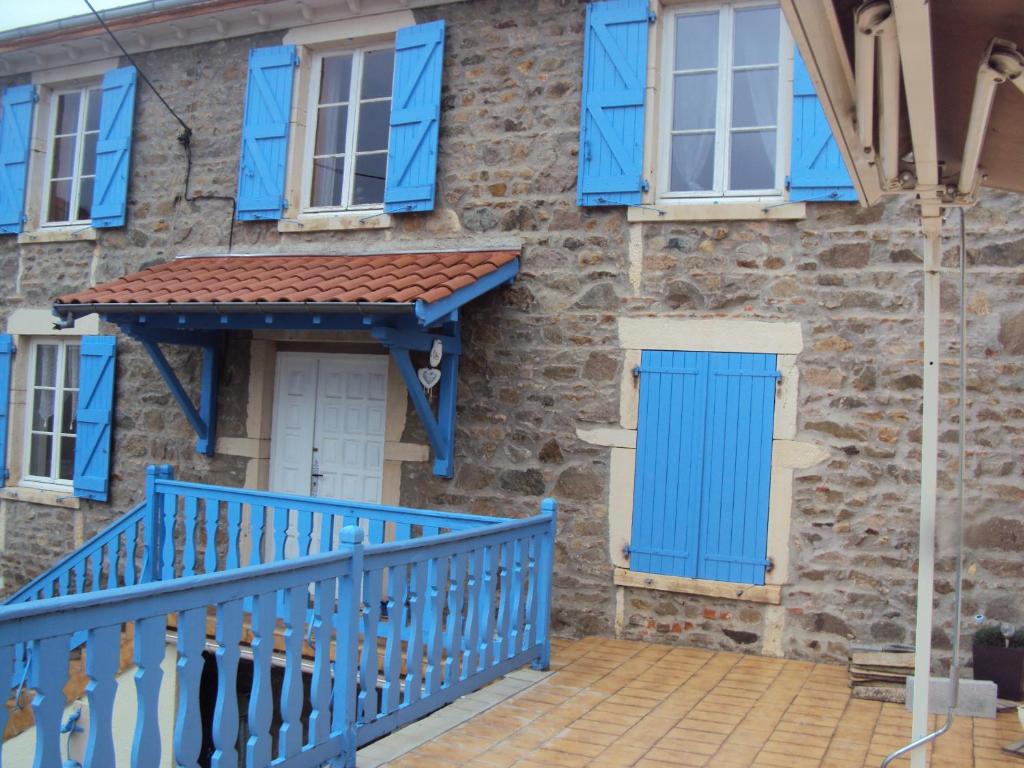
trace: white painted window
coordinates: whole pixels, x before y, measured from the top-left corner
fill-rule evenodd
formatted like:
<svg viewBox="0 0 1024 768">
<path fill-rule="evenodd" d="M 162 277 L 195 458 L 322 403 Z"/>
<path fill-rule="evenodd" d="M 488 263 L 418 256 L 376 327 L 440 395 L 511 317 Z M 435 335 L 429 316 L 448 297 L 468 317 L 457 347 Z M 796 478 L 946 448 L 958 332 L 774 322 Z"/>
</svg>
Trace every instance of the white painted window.
<svg viewBox="0 0 1024 768">
<path fill-rule="evenodd" d="M 383 203 L 387 161 L 394 51 L 391 47 L 316 54 L 312 67 L 303 180 L 303 211 L 310 212 L 381 208 Z"/>
<path fill-rule="evenodd" d="M 23 483 L 45 487 L 70 487 L 73 479 L 76 432 L 76 416 L 79 386 L 79 342 L 73 341 L 43 338 L 31 341 L 27 394 Z"/>
<path fill-rule="evenodd" d="M 101 88 L 96 84 L 86 87 L 51 92 L 50 100 L 49 121 L 43 190 L 41 224 L 48 225 L 87 224 L 91 219 L 96 162 L 96 148 L 100 125 Z"/>
<path fill-rule="evenodd" d="M 783 195 L 789 145 L 789 123 L 791 91 L 791 39 L 778 6 L 772 3 L 738 2 L 729 4 L 686 6 L 667 13 L 664 18 L 659 141 L 659 196 L 665 198 L 770 197 Z"/>
</svg>

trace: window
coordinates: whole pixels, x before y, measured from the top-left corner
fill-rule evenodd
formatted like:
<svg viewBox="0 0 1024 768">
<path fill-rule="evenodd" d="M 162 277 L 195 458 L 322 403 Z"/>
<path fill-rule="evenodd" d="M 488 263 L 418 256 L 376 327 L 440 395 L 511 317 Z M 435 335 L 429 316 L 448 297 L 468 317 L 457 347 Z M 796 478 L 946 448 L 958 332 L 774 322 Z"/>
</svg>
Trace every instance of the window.
<svg viewBox="0 0 1024 768">
<path fill-rule="evenodd" d="M 52 96 L 47 143 L 46 178 L 43 186 L 42 225 L 57 225 L 86 223 L 91 219 L 102 92 L 98 85 L 79 89 L 55 92 Z"/>
<path fill-rule="evenodd" d="M 791 90 L 788 64 L 791 41 L 779 8 L 774 5 L 739 3 L 715 7 L 688 7 L 666 16 L 661 110 L 660 193 L 661 197 L 753 197 L 781 195 L 784 188 Z"/>
<path fill-rule="evenodd" d="M 80 343 L 55 339 L 33 342 L 31 348 L 27 402 L 26 437 L 24 480 L 35 484 L 52 485 L 70 485 L 74 476 L 74 460 L 76 437 L 76 416 L 79 386 Z"/>
<path fill-rule="evenodd" d="M 313 63 L 308 126 L 306 169 L 304 176 L 304 211 L 311 212 L 382 207 L 386 177 L 394 59 L 394 48 L 389 48 L 318 54 Z"/>
</svg>

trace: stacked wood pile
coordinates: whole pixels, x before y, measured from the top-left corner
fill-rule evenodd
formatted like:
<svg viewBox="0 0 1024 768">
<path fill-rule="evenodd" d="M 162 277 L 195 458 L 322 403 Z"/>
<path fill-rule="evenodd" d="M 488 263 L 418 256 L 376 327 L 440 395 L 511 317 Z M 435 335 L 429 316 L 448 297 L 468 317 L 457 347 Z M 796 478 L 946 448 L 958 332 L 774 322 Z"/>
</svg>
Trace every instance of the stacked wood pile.
<svg viewBox="0 0 1024 768">
<path fill-rule="evenodd" d="M 905 703 L 906 677 L 913 675 L 914 663 L 914 646 L 893 644 L 884 646 L 851 646 L 849 656 L 849 684 L 854 698 L 867 699 L 886 702 Z"/>
</svg>

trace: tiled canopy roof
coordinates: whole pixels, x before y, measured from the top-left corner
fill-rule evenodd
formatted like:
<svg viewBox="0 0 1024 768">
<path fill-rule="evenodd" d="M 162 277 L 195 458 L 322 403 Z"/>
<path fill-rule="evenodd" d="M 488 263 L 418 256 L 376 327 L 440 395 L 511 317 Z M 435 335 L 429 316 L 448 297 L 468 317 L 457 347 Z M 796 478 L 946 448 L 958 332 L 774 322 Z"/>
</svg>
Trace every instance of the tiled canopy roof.
<svg viewBox="0 0 1024 768">
<path fill-rule="evenodd" d="M 57 298 L 57 306 L 82 305 L 254 303 L 258 302 L 287 303 L 339 303 L 378 302 L 411 304 L 421 300 L 428 304 L 441 300 L 493 272 L 519 256 L 515 250 L 397 254 L 363 256 L 219 256 L 176 259 L 83 291 Z"/>
</svg>

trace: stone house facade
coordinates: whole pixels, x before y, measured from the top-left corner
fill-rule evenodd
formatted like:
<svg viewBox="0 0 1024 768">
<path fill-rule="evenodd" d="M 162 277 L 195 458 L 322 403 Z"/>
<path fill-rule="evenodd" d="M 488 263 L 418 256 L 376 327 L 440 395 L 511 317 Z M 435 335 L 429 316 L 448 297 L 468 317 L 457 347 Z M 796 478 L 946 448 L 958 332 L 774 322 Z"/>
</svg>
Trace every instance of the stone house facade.
<svg viewBox="0 0 1024 768">
<path fill-rule="evenodd" d="M 920 255 L 912 210 L 898 201 L 863 209 L 855 202 L 793 201 L 785 190 L 737 199 L 666 194 L 667 81 L 669 25 L 689 4 L 651 1 L 644 171 L 653 182 L 638 204 L 582 205 L 577 197 L 587 4 L 570 0 L 383 1 L 379 3 L 224 3 L 201 14 L 183 7 L 158 17 L 124 14 L 114 26 L 139 68 L 192 131 L 188 172 L 176 121 L 149 87 L 136 87 L 124 226 L 45 226 L 41 198 L 51 152 L 45 131 L 33 135 L 23 231 L 0 236 L 1 320 L 14 345 L 7 429 L 7 484 L 0 492 L 0 575 L 9 594 L 140 500 L 147 464 L 170 463 L 179 478 L 258 488 L 273 485 L 275 374 L 283 355 L 386 355 L 386 350 L 364 331 L 228 330 L 217 389 L 216 443 L 210 456 L 196 451 L 194 432 L 139 342 L 119 335 L 108 500 L 76 499 L 67 483 L 31 483 L 30 373 L 38 360 L 22 352 L 51 340 L 118 332 L 92 313 L 64 331 L 54 329 L 53 300 L 183 256 L 217 253 L 318 256 L 516 250 L 520 266 L 514 283 L 488 292 L 461 308 L 462 350 L 458 379 L 453 477 L 435 476 L 429 439 L 392 361 L 388 370 L 379 499 L 387 503 L 513 516 L 530 514 L 545 495 L 560 501 L 554 608 L 554 630 L 569 635 L 595 633 L 809 659 L 843 659 L 850 643 L 909 642 L 913 627 L 920 394 Z M 293 45 L 299 50 L 294 99 L 308 101 L 314 64 L 331 52 L 392 44 L 397 29 L 445 21 L 435 201 L 431 210 L 377 216 L 303 212 L 307 180 L 289 159 L 286 213 L 272 220 L 233 220 L 251 49 Z M 644 443 L 645 352 L 773 356 L 780 377 L 769 392 L 764 545 L 770 567 L 760 580 L 704 579 L 636 569 L 638 482 L 655 448 Z M 964 611 L 1021 622 L 1024 479 L 1018 465 L 1024 439 L 1024 395 L 1018 382 L 1024 345 L 1020 200 L 991 193 L 968 216 L 970 232 L 969 360 L 968 559 Z M 40 29 L 0 41 L 0 88 L 34 84 L 42 111 L 67 84 L 77 88 L 129 63 L 84 19 L 81 34 Z M 195 401 L 202 386 L 201 352 L 168 345 L 167 360 Z M 793 57 L 778 45 L 779 135 L 789 137 Z M 943 510 L 951 510 L 955 476 L 955 417 L 944 435 Z M 951 605 L 949 541 L 940 560 L 938 643 Z M 952 287 L 944 297 L 951 339 L 959 298 Z M 294 130 L 309 115 L 295 101 L 290 115 Z M 952 378 L 945 391 L 950 415 L 956 411 Z M 789 158 L 789 140 L 779 139 L 779 158 Z"/>
</svg>

